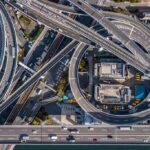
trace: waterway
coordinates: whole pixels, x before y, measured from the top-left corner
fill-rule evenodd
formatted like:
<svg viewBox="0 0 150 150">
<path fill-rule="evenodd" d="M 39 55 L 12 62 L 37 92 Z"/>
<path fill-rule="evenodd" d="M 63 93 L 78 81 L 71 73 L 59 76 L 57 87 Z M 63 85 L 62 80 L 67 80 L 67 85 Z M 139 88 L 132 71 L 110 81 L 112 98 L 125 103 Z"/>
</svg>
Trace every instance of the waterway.
<svg viewBox="0 0 150 150">
<path fill-rule="evenodd" d="M 58 146 L 52 145 L 42 145 L 44 146 L 40 145 L 20 145 L 16 146 L 14 150 L 63 150 L 61 149 L 68 150 L 150 150 L 150 146 L 141 146 L 139 145 L 135 146 L 131 146 L 125 145 L 119 146 L 113 145 L 115 146 L 109 146 L 93 145 L 56 145 Z"/>
</svg>

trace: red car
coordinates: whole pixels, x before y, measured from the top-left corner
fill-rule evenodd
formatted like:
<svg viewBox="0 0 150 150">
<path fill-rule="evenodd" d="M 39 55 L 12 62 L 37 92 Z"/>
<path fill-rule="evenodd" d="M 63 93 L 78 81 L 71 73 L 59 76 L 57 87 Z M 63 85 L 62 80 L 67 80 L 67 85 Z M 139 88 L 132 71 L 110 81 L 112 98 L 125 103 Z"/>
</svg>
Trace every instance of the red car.
<svg viewBox="0 0 150 150">
<path fill-rule="evenodd" d="M 98 142 L 98 139 L 97 138 L 93 138 L 93 142 Z"/>
</svg>

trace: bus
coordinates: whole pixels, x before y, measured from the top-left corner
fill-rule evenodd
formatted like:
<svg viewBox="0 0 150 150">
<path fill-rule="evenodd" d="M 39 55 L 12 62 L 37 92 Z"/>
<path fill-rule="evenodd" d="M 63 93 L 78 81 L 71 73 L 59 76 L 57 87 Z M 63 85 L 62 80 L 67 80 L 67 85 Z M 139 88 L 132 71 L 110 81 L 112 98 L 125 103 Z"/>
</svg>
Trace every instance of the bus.
<svg viewBox="0 0 150 150">
<path fill-rule="evenodd" d="M 129 131 L 133 128 L 130 126 L 119 126 L 118 128 L 123 131 Z"/>
</svg>

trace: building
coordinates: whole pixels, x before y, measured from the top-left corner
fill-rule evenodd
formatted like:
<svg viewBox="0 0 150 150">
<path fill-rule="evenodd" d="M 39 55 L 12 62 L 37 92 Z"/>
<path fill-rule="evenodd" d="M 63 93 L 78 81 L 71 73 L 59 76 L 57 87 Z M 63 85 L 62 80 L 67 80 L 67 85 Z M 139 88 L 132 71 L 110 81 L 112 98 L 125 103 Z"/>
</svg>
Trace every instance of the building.
<svg viewBox="0 0 150 150">
<path fill-rule="evenodd" d="M 94 76 L 97 76 L 101 78 L 99 79 L 105 80 L 109 80 L 113 79 L 118 80 L 125 80 L 125 64 L 118 62 L 100 62 L 102 63 L 95 64 L 94 69 Z"/>
<path fill-rule="evenodd" d="M 130 101 L 131 97 L 131 90 L 128 86 L 120 85 L 116 85 L 104 84 L 100 84 L 100 86 L 97 86 L 96 84 L 95 88 L 95 92 L 94 94 L 95 100 L 100 101 L 102 103 L 128 103 Z"/>
</svg>

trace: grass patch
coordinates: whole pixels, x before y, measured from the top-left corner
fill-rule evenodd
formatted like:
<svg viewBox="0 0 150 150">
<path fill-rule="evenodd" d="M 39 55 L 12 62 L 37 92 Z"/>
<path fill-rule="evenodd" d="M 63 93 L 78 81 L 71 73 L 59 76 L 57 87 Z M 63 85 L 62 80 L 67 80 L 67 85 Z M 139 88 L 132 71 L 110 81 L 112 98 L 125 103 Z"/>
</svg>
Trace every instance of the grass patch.
<svg viewBox="0 0 150 150">
<path fill-rule="evenodd" d="M 19 20 L 23 22 L 24 24 L 29 25 L 31 24 L 31 20 L 27 17 L 23 15 L 22 14 L 19 18 Z"/>
</svg>

